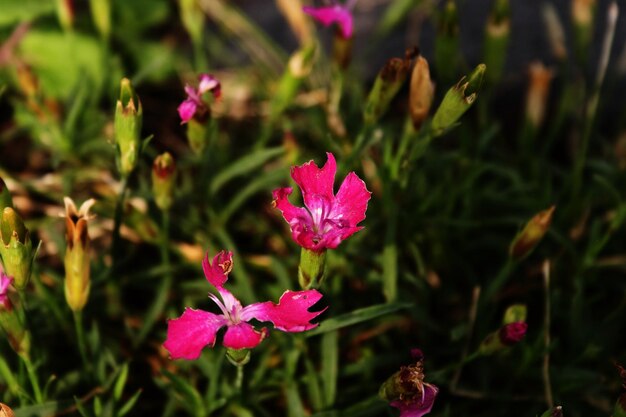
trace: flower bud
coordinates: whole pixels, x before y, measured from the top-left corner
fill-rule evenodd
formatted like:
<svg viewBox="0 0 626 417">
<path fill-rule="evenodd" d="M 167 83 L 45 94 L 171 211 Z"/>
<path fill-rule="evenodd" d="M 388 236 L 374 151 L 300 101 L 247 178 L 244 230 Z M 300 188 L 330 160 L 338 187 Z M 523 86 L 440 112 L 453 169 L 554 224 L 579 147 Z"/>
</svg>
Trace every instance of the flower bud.
<svg viewBox="0 0 626 417">
<path fill-rule="evenodd" d="M 553 77 L 553 72 L 549 69 L 539 62 L 533 62 L 529 68 L 529 84 L 526 99 L 526 118 L 531 125 L 536 129 L 541 125 L 545 116 L 545 113 L 551 81 Z"/>
<path fill-rule="evenodd" d="M 166 152 L 155 158 L 152 169 L 152 186 L 155 202 L 161 210 L 168 210 L 172 204 L 172 197 L 175 180 L 176 169 L 175 162 L 170 153 Z"/>
<path fill-rule="evenodd" d="M 111 31 L 111 0 L 90 0 L 90 6 L 92 18 L 93 22 L 101 36 L 105 39 L 109 38 Z"/>
<path fill-rule="evenodd" d="M 0 213 L 2 213 L 5 207 L 13 207 L 11 194 L 6 185 L 1 177 L 0 178 Z"/>
<path fill-rule="evenodd" d="M 93 199 L 89 199 L 82 204 L 79 210 L 77 210 L 75 204 L 68 196 L 64 198 L 66 213 L 65 219 L 66 227 L 66 250 L 64 262 L 65 266 L 65 295 L 66 301 L 71 310 L 75 312 L 81 311 L 85 306 L 89 296 L 90 288 L 90 239 L 88 233 L 88 221 L 94 217 L 89 214 L 89 210 L 96 201 Z"/>
<path fill-rule="evenodd" d="M 522 322 L 526 321 L 527 313 L 527 309 L 525 305 L 521 304 L 514 304 L 516 305 L 509 306 L 505 312 L 503 316 L 503 325 L 505 325 L 517 322 Z"/>
<path fill-rule="evenodd" d="M 492 85 L 499 81 L 504 67 L 510 35 L 510 13 L 509 0 L 495 0 L 494 4 L 488 19 L 485 32 L 484 53 L 485 63 L 490 70 L 486 75 L 487 82 Z"/>
<path fill-rule="evenodd" d="M 142 109 L 141 103 L 133 88 L 129 79 L 125 78 L 121 81 L 120 99 L 117 101 L 114 126 L 117 149 L 117 155 L 118 167 L 123 177 L 127 177 L 133 170 L 136 166 L 141 145 Z"/>
<path fill-rule="evenodd" d="M 15 287 L 20 290 L 24 289 L 28 283 L 30 277 L 34 255 L 28 229 L 25 226 L 20 216 L 10 207 L 4 207 L 0 221 L 0 236 L 2 241 L 0 245 L 0 253 L 6 274 L 13 277 Z"/>
<path fill-rule="evenodd" d="M 452 82 L 457 74 L 458 66 L 457 66 L 459 54 L 459 25 L 458 10 L 455 1 L 448 0 L 439 15 L 437 22 L 434 57 L 437 73 L 442 81 L 446 83 Z"/>
<path fill-rule="evenodd" d="M 299 282 L 302 289 L 315 289 L 320 287 L 325 277 L 326 253 L 325 249 L 320 252 L 316 252 L 312 250 L 303 247 L 301 251 L 301 256 L 298 274 Z"/>
<path fill-rule="evenodd" d="M 74 21 L 75 14 L 74 1 L 72 0 L 56 0 L 56 4 L 57 16 L 61 25 L 63 29 L 67 31 L 72 30 Z"/>
<path fill-rule="evenodd" d="M 548 209 L 542 211 L 535 215 L 516 236 L 510 246 L 509 253 L 511 257 L 517 260 L 520 260 L 528 256 L 548 231 L 552 218 L 555 207 L 554 205 Z"/>
<path fill-rule="evenodd" d="M 270 116 L 270 121 L 275 121 L 293 101 L 304 78 L 311 72 L 316 56 L 317 49 L 315 44 L 313 43 L 303 47 L 294 53 L 289 60 L 286 71 L 282 76 L 280 80 L 271 103 Z"/>
<path fill-rule="evenodd" d="M 472 105 L 476 99 L 481 86 L 486 69 L 485 64 L 479 64 L 468 76 L 464 76 L 454 87 L 450 88 L 444 97 L 433 118 L 431 129 L 434 137 L 440 136 L 453 126 L 457 121 Z"/>
<path fill-rule="evenodd" d="M 25 328 L 19 314 L 13 307 L 8 295 L 8 288 L 13 280 L 2 272 L 0 272 L 0 327 L 7 337 L 8 342 L 15 352 L 22 356 L 27 356 L 30 348 L 30 337 L 28 332 Z"/>
<path fill-rule="evenodd" d="M 573 0 L 571 4 L 571 11 L 574 34 L 574 43 L 578 57 L 582 62 L 585 60 L 589 46 L 593 37 L 593 26 L 597 0 Z"/>
<path fill-rule="evenodd" d="M 370 92 L 367 99 L 364 111 L 364 120 L 367 125 L 374 125 L 387 110 L 390 103 L 397 93 L 408 76 L 414 58 L 420 54 L 417 48 L 410 48 L 406 50 L 404 58 L 391 58 L 380 71 Z"/>
<path fill-rule="evenodd" d="M 524 322 L 515 322 L 513 323 L 506 324 L 496 331 L 489 334 L 483 341 L 479 347 L 479 352 L 484 355 L 489 355 L 501 351 L 506 348 L 514 345 L 520 342 L 525 336 L 527 329 L 527 324 Z"/>
<path fill-rule="evenodd" d="M 0 403 L 0 417 L 15 417 L 15 415 L 10 407 L 9 408 L 6 404 Z"/>
<path fill-rule="evenodd" d="M 345 69 L 349 66 L 352 57 L 352 53 L 353 37 L 345 38 L 342 34 L 341 30 L 337 28 L 333 39 L 333 43 L 332 52 L 333 62 L 341 69 Z"/>
<path fill-rule="evenodd" d="M 417 59 L 412 72 L 411 78 L 409 102 L 411 120 L 415 129 L 419 129 L 423 122 L 428 116 L 432 103 L 434 95 L 434 85 L 431 79 L 430 74 L 428 61 L 420 55 Z"/>
</svg>

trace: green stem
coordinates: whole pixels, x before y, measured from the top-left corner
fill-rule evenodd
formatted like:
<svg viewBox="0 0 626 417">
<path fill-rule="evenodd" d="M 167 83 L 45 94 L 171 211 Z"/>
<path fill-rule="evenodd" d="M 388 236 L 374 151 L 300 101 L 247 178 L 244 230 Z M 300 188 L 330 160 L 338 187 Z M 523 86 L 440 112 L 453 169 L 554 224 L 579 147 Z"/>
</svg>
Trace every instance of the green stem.
<svg viewBox="0 0 626 417">
<path fill-rule="evenodd" d="M 90 369 L 91 367 L 89 360 L 88 362 L 86 344 L 84 330 L 82 323 L 82 311 L 74 311 L 74 321 L 77 338 L 77 341 L 81 358 L 86 369 Z"/>
<path fill-rule="evenodd" d="M 507 260 L 496 277 L 489 284 L 483 294 L 483 302 L 492 298 L 495 294 L 506 282 L 516 266 L 516 262 L 510 257 L 508 257 Z"/>
<path fill-rule="evenodd" d="M 43 398 L 42 394 L 35 371 L 34 367 L 30 359 L 26 356 L 21 356 L 22 359 L 26 367 L 29 379 L 34 393 L 35 399 L 38 404 L 43 404 Z"/>
<path fill-rule="evenodd" d="M 124 205 L 126 194 L 128 187 L 128 175 L 122 179 L 122 188 L 117 200 L 115 209 L 114 218 L 114 224 L 112 242 L 112 252 L 113 262 L 115 266 L 119 251 L 120 239 L 120 230 L 124 208 Z"/>
<path fill-rule="evenodd" d="M 235 388 L 238 393 L 241 393 L 243 385 L 244 375 L 244 365 L 238 365 L 236 366 L 237 370 L 237 373 L 235 383 Z"/>
</svg>

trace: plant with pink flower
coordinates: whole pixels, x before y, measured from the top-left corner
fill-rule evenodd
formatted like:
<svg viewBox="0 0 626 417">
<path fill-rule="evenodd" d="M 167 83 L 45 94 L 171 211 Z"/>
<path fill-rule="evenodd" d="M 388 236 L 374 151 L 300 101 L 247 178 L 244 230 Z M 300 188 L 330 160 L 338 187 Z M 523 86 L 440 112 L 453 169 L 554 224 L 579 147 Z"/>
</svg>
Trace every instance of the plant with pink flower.
<svg viewBox="0 0 626 417">
<path fill-rule="evenodd" d="M 344 39 L 348 39 L 352 37 L 353 31 L 353 17 L 351 11 L 354 5 L 354 0 L 353 0 L 344 5 L 337 3 L 330 6 L 318 7 L 303 7 L 303 11 L 325 26 L 329 26 L 334 23 L 337 23 L 341 34 Z"/>
<path fill-rule="evenodd" d="M 220 251 L 210 262 L 208 252 L 202 264 L 206 279 L 217 289 L 221 299 L 212 293 L 208 295 L 221 310 L 221 314 L 187 308 L 181 317 L 168 321 L 167 338 L 163 346 L 168 350 L 173 359 L 181 358 L 190 360 L 197 359 L 205 346 L 213 347 L 216 341 L 217 333 L 222 327 L 227 327 L 222 342 L 226 348 L 237 350 L 254 348 L 268 335 L 267 328 L 256 329 L 249 321 L 253 319 L 263 322 L 271 322 L 276 329 L 287 332 L 301 332 L 317 327 L 311 321 L 325 310 L 310 313 L 309 308 L 322 298 L 322 294 L 315 290 L 299 291 L 285 291 L 277 304 L 270 301 L 257 303 L 242 307 L 241 303 L 224 286 L 233 267 L 232 252 Z"/>
<path fill-rule="evenodd" d="M 303 248 L 301 256 L 300 271 L 300 282 L 304 289 L 319 285 L 323 277 L 326 249 L 334 249 L 344 240 L 363 228 L 359 223 L 364 220 L 371 193 L 367 189 L 366 184 L 353 171 L 348 174 L 335 195 L 334 190 L 335 175 L 337 170 L 335 158 L 332 153 L 327 153 L 327 163 L 320 169 L 313 160 L 302 165 L 291 168 L 291 176 L 301 189 L 305 207 L 296 207 L 288 199 L 294 189 L 290 187 L 280 188 L 273 191 L 273 206 L 279 210 L 290 227 L 293 239 Z"/>
<path fill-rule="evenodd" d="M 215 77 L 209 74 L 200 74 L 198 88 L 194 88 L 187 84 L 184 89 L 188 97 L 178 106 L 178 112 L 183 124 L 188 122 L 195 116 L 203 116 L 208 110 L 207 104 L 201 99 L 204 93 L 211 92 L 216 100 L 221 97 L 221 84 Z"/>
</svg>

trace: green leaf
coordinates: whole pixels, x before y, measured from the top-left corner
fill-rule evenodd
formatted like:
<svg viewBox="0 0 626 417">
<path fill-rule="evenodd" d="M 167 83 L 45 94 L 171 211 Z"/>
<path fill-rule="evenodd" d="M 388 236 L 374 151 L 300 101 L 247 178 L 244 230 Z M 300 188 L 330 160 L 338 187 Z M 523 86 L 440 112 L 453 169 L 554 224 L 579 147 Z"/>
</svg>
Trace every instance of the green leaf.
<svg viewBox="0 0 626 417">
<path fill-rule="evenodd" d="M 412 305 L 409 303 L 390 303 L 377 305 L 355 310 L 349 313 L 345 314 L 326 320 L 318 327 L 305 333 L 306 337 L 314 336 L 332 331 L 366 321 L 395 312 L 401 309 L 408 308 Z"/>
<path fill-rule="evenodd" d="M 321 374 L 324 385 L 324 396 L 325 404 L 328 408 L 333 405 L 335 401 L 337 389 L 338 365 L 338 344 L 339 340 L 338 331 L 333 331 L 323 334 L 321 342 L 322 372 Z"/>
<path fill-rule="evenodd" d="M 113 397 L 115 401 L 119 401 L 122 395 L 126 382 L 128 374 L 129 366 L 128 368 L 128 363 L 124 363 L 119 371 L 119 375 L 115 383 L 113 391 Z"/>
<path fill-rule="evenodd" d="M 117 414 L 118 417 L 122 417 L 131 411 L 131 410 L 134 406 L 142 392 L 142 389 L 138 389 L 135 393 L 120 409 Z"/>
<path fill-rule="evenodd" d="M 198 392 L 195 387 L 194 387 L 184 379 L 164 369 L 163 368 L 163 373 L 172 383 L 175 390 L 182 398 L 181 404 L 188 410 L 193 410 L 193 415 L 205 415 L 205 408 L 201 396 Z"/>
<path fill-rule="evenodd" d="M 69 401 L 56 401 L 46 402 L 42 404 L 30 406 L 22 407 L 17 409 L 13 409 L 15 417 L 48 417 L 55 414 L 59 411 L 72 406 L 75 402 L 67 400 Z"/>
<path fill-rule="evenodd" d="M 232 163 L 226 168 L 216 175 L 211 183 L 210 190 L 211 194 L 214 195 L 220 190 L 222 186 L 235 177 L 244 175 L 250 173 L 261 166 L 269 160 L 284 153 L 285 152 L 284 147 L 274 147 L 276 148 L 264 149 L 245 156 Z"/>
</svg>

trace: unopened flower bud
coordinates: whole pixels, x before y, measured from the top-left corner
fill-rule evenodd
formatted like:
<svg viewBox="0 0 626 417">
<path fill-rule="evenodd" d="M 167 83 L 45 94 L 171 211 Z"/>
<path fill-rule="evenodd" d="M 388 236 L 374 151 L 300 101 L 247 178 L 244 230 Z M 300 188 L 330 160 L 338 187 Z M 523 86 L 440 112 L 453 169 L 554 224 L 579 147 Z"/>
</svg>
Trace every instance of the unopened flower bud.
<svg viewBox="0 0 626 417">
<path fill-rule="evenodd" d="M 2 213 L 5 207 L 13 207 L 11 194 L 6 185 L 1 177 L 0 178 L 0 213 Z"/>
<path fill-rule="evenodd" d="M 527 324 L 524 322 L 516 322 L 514 323 L 506 324 L 496 331 L 491 333 L 484 339 L 479 348 L 479 352 L 484 355 L 489 355 L 503 350 L 520 342 L 525 336 L 527 329 Z"/>
<path fill-rule="evenodd" d="M 301 251 L 300 266 L 299 264 L 298 274 L 299 282 L 302 289 L 315 289 L 320 287 L 325 277 L 326 253 L 326 249 L 323 249 L 320 253 L 303 247 Z"/>
<path fill-rule="evenodd" d="M 13 280 L 13 279 L 6 275 L 0 270 L 0 310 L 7 311 L 12 310 L 12 305 L 8 293 L 9 288 Z"/>
<path fill-rule="evenodd" d="M 484 56 L 485 62 L 490 71 L 486 74 L 487 81 L 493 85 L 500 79 L 504 65 L 507 53 L 508 43 L 510 36 L 510 13 L 509 0 L 495 0 L 494 4 L 488 19 L 485 31 Z"/>
<path fill-rule="evenodd" d="M 118 167 L 123 177 L 127 177 L 133 170 L 136 166 L 141 145 L 142 109 L 141 103 L 133 88 L 129 79 L 125 78 L 121 81 L 120 99 L 117 102 L 115 116 L 115 139 L 117 147 Z"/>
<path fill-rule="evenodd" d="M 431 79 L 428 61 L 420 55 L 416 61 L 411 76 L 409 103 L 411 120 L 415 129 L 419 128 L 428 116 L 432 103 L 434 95 L 434 85 Z"/>
<path fill-rule="evenodd" d="M 597 0 L 573 0 L 571 4 L 571 12 L 574 31 L 574 42 L 577 53 L 580 60 L 584 60 L 587 54 L 593 35 L 593 26 Z"/>
<path fill-rule="evenodd" d="M 419 53 L 418 48 L 410 48 L 406 50 L 404 58 L 391 58 L 380 71 L 370 92 L 367 99 L 364 111 L 364 120 L 367 125 L 374 125 L 387 110 L 390 103 L 402 86 L 408 75 L 414 59 Z"/>
<path fill-rule="evenodd" d="M 74 21 L 75 14 L 74 1 L 72 0 L 56 0 L 56 4 L 57 16 L 61 25 L 64 30 L 72 30 Z"/>
<path fill-rule="evenodd" d="M 522 322 L 526 321 L 527 313 L 527 309 L 525 305 L 521 304 L 516 304 L 508 307 L 503 316 L 503 321 L 501 322 L 505 325 L 517 322 Z"/>
<path fill-rule="evenodd" d="M 446 84 L 453 81 L 457 74 L 458 66 L 457 66 L 459 54 L 459 21 L 457 5 L 454 0 L 448 0 L 445 4 L 438 17 L 437 22 L 434 56 L 437 73 L 440 79 Z"/>
<path fill-rule="evenodd" d="M 111 0 L 90 0 L 90 5 L 92 20 L 102 38 L 107 39 L 109 38 L 111 31 Z"/>
<path fill-rule="evenodd" d="M 526 99 L 526 117 L 529 123 L 535 128 L 539 128 L 544 119 L 550 86 L 553 75 L 552 71 L 539 62 L 533 62 L 529 68 L 529 82 Z"/>
<path fill-rule="evenodd" d="M 14 413 L 11 408 L 6 405 L 7 404 L 0 403 L 0 417 L 15 417 Z"/>
<path fill-rule="evenodd" d="M 4 207 L 0 221 L 0 235 L 1 239 L 0 250 L 0 256 L 2 260 L 6 274 L 13 277 L 15 287 L 20 290 L 24 289 L 28 283 L 31 273 L 34 254 L 29 232 L 18 213 L 10 207 Z"/>
<path fill-rule="evenodd" d="M 161 210 L 166 210 L 170 208 L 173 200 L 172 197 L 175 180 L 176 168 L 175 162 L 170 153 L 166 152 L 155 158 L 152 169 L 152 186 L 155 202 Z"/>
<path fill-rule="evenodd" d="M 88 221 L 93 218 L 88 211 L 95 202 L 92 198 L 82 204 L 79 210 L 77 210 L 75 204 L 69 197 L 65 197 L 64 200 L 66 213 L 65 217 L 66 229 L 66 250 L 64 262 L 65 266 L 65 294 L 66 300 L 71 310 L 75 312 L 81 311 L 84 307 L 88 299 L 90 290 L 90 240 L 88 232 Z"/>
<path fill-rule="evenodd" d="M 433 136 L 440 136 L 453 126 L 457 121 L 472 105 L 476 99 L 482 83 L 486 69 L 485 64 L 480 64 L 467 76 L 465 76 L 454 86 L 448 90 L 436 112 L 433 118 L 432 124 Z"/>
<path fill-rule="evenodd" d="M 566 37 L 565 32 L 557 11 L 553 4 L 549 3 L 544 3 L 542 6 L 542 14 L 545 22 L 547 33 L 547 37 L 554 57 L 559 61 L 564 61 L 567 57 L 568 53 L 566 45 Z"/>
<path fill-rule="evenodd" d="M 549 228 L 555 208 L 555 205 L 536 214 L 516 236 L 511 244 L 509 251 L 510 256 L 516 260 L 520 260 L 528 256 L 541 240 L 547 232 Z"/>
<path fill-rule="evenodd" d="M 278 118 L 293 101 L 301 85 L 303 79 L 311 72 L 316 56 L 317 49 L 315 44 L 313 43 L 303 47 L 294 53 L 290 58 L 285 72 L 282 76 L 279 82 L 274 96 L 271 103 L 270 118 L 272 122 Z"/>
<path fill-rule="evenodd" d="M 339 29 L 337 29 L 334 36 L 333 41 L 333 47 L 332 52 L 333 62 L 341 69 L 345 69 L 349 66 L 352 57 L 352 53 L 353 37 L 348 38 L 344 37 Z"/>
<path fill-rule="evenodd" d="M 27 356 L 30 348 L 30 339 L 28 331 L 26 330 L 18 313 L 14 308 L 8 295 L 9 286 L 13 280 L 1 271 L 0 274 L 0 329 L 6 334 L 8 342 L 15 352 L 22 356 Z"/>
</svg>

